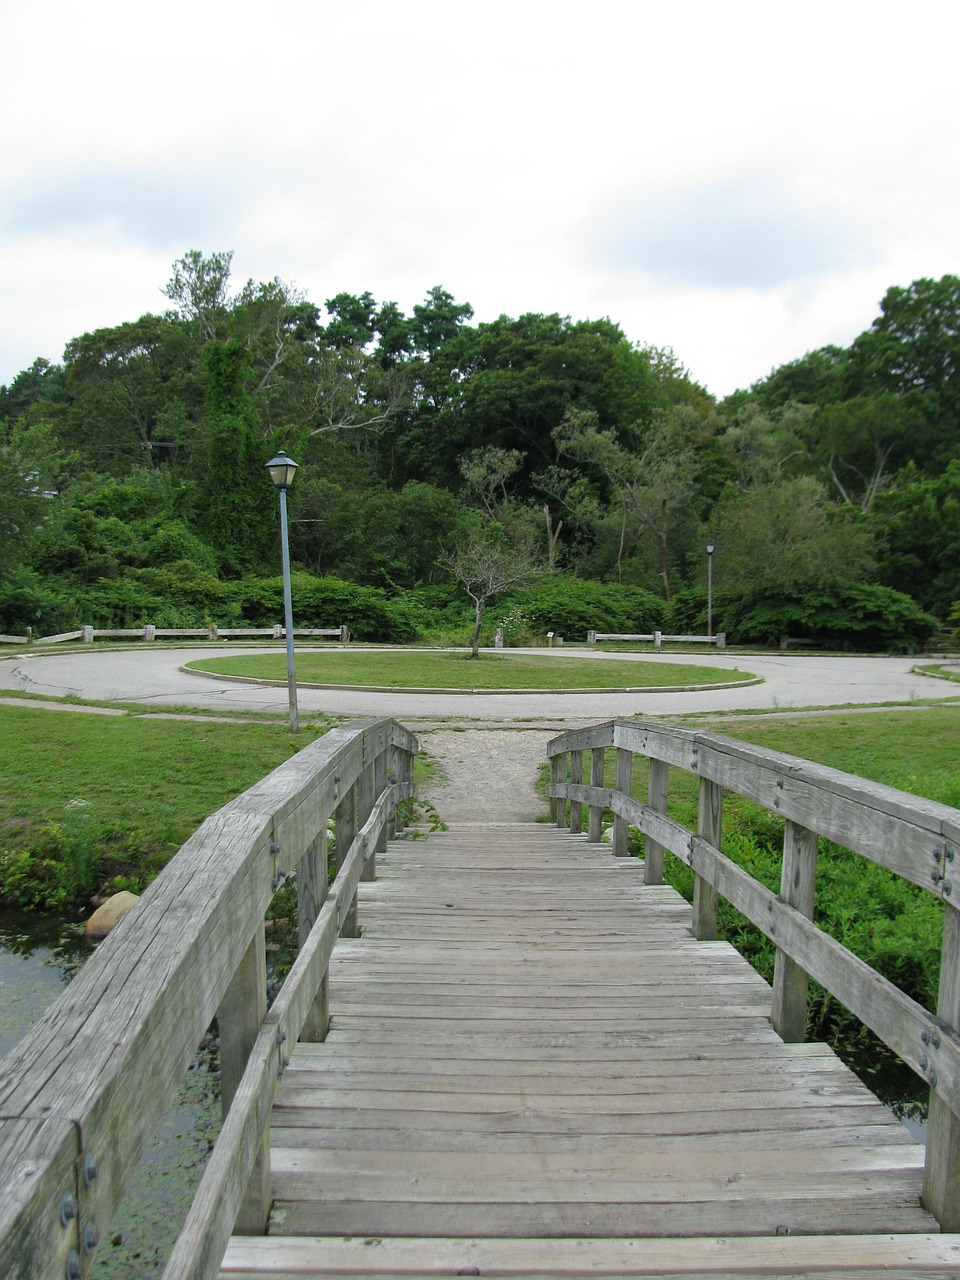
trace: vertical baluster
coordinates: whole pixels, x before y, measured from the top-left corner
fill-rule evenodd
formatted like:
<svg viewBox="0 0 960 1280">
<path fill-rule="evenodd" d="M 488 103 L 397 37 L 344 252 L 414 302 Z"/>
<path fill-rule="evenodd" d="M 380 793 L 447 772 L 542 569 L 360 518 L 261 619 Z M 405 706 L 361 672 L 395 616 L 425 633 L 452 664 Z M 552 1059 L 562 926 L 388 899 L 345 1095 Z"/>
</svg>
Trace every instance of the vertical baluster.
<svg viewBox="0 0 960 1280">
<path fill-rule="evenodd" d="M 327 833 L 325 823 L 323 829 L 300 860 L 297 869 L 298 933 L 299 946 L 303 946 L 328 894 Z M 328 974 L 324 973 L 319 989 L 304 1024 L 300 1038 L 309 1042 L 319 1042 L 325 1040 L 329 1026 L 329 993 Z"/>
<path fill-rule="evenodd" d="M 632 774 L 632 751 L 618 747 L 617 751 L 616 774 L 616 787 L 617 791 L 627 796 L 631 794 Z M 614 822 L 613 853 L 617 856 L 627 856 L 628 850 L 629 822 L 624 818 L 615 814 Z"/>
<path fill-rule="evenodd" d="M 374 782 L 376 801 L 380 798 L 388 784 L 388 758 L 385 752 L 381 752 L 376 759 L 374 767 Z M 376 842 L 375 851 L 370 860 L 375 869 L 375 852 L 386 852 L 388 840 L 390 835 L 389 824 L 385 822 Z M 393 827 L 393 835 L 396 836 L 397 826 L 396 816 L 397 808 L 394 804 L 393 809 L 394 820 Z M 397 756 L 397 768 L 399 772 L 402 768 L 402 758 Z M 375 874 L 369 878 L 375 878 Z"/>
<path fill-rule="evenodd" d="M 348 791 L 335 810 L 335 852 L 336 870 L 339 871 L 357 834 L 357 795 L 358 789 L 355 784 Z M 341 921 L 340 936 L 348 938 L 358 937 L 357 904 L 357 894 L 346 907 Z"/>
<path fill-rule="evenodd" d="M 649 763 L 648 790 L 648 807 L 654 812 L 665 815 L 667 811 L 669 784 L 669 767 L 666 762 L 650 758 Z M 644 884 L 663 884 L 664 847 L 647 835 L 645 843 L 644 868 Z"/>
<path fill-rule="evenodd" d="M 785 825 L 780 898 L 783 902 L 799 911 L 810 920 L 813 916 L 818 839 L 817 833 L 788 819 Z M 803 1042 L 805 1032 L 808 986 L 808 974 L 778 948 L 775 959 L 771 1021 L 774 1028 L 786 1042 Z"/>
<path fill-rule="evenodd" d="M 591 763 L 590 784 L 592 788 L 604 788 L 604 779 L 605 753 L 603 747 L 591 749 Z M 601 841 L 603 808 L 600 804 L 591 803 L 588 810 L 588 839 L 592 844 Z"/>
<path fill-rule="evenodd" d="M 226 1116 L 235 1095 L 267 1009 L 266 988 L 265 932 L 262 922 L 248 947 L 218 1010 L 221 1067 L 220 1071 L 222 1112 Z M 265 1233 L 271 1201 L 270 1184 L 269 1130 L 267 1126 L 234 1228 L 237 1234 L 255 1235 Z"/>
<path fill-rule="evenodd" d="M 562 753 L 553 758 L 556 766 L 556 776 L 555 780 L 558 785 L 567 782 L 567 753 Z M 562 828 L 567 825 L 567 803 L 565 798 L 556 798 L 554 814 L 557 827 Z"/>
<path fill-rule="evenodd" d="M 362 828 L 370 816 L 378 794 L 376 774 L 376 761 L 383 758 L 382 752 L 377 752 L 366 764 L 358 780 L 357 799 L 357 829 Z M 376 880 L 376 850 L 372 848 L 361 871 L 361 879 L 365 881 Z M 382 733 L 377 736 L 382 739 Z"/>
<path fill-rule="evenodd" d="M 952 1112 L 935 1090 L 930 1090 L 923 1192 L 923 1204 L 937 1219 L 943 1231 L 960 1232 L 960 1118 Z M 945 900 L 941 964 L 937 1008 L 938 1018 L 954 1031 L 960 1030 L 960 914 L 950 901 Z M 936 1045 L 927 1048 L 927 1057 L 935 1062 Z M 924 1047 L 921 1043 L 918 1047 L 918 1058 Z"/>
<path fill-rule="evenodd" d="M 698 835 L 719 850 L 721 843 L 723 788 L 717 783 L 701 778 L 698 817 Z M 717 933 L 717 911 L 718 897 L 717 890 L 699 874 L 695 874 L 694 886 L 692 930 L 695 937 L 701 940 L 715 940 Z"/>
<path fill-rule="evenodd" d="M 570 779 L 572 784 L 582 784 L 583 768 L 583 753 L 581 749 L 571 752 Z M 582 802 L 573 799 L 570 804 L 569 829 L 571 833 L 578 834 L 582 832 Z"/>
</svg>

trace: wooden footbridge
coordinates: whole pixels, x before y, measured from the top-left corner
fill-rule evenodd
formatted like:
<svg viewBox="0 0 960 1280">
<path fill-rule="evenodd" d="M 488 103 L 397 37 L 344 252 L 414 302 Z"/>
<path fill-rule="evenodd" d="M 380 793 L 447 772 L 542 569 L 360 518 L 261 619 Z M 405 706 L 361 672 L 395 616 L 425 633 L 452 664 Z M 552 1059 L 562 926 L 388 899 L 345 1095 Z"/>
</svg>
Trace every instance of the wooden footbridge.
<svg viewBox="0 0 960 1280">
<path fill-rule="evenodd" d="M 416 840 L 403 827 L 417 741 L 394 721 L 366 721 L 331 732 L 205 822 L 29 1037 L 0 1064 L 0 1276 L 79 1278 L 90 1270 L 127 1180 L 208 1024 L 219 1017 L 225 1121 L 165 1277 L 421 1277 L 833 1277 L 960 1277 L 960 935 L 952 881 L 960 812 L 731 739 L 634 721 L 562 735 L 550 745 L 552 824 L 466 824 Z M 818 834 L 827 836 L 936 894 L 944 902 L 943 965 L 938 1009 L 927 1012 L 820 931 L 811 920 Z M 801 1042 L 808 974 L 836 994 L 931 1085 L 931 1113 L 925 1150 L 825 1046 Z M 724 792 L 744 794 L 785 820 L 781 893 L 766 890 L 721 853 Z M 266 1008 L 263 915 L 282 878 L 297 872 L 301 951 L 278 997 Z M 771 989 L 728 944 L 714 940 L 718 895 L 726 897 L 777 943 L 777 968 Z M 670 813 L 670 780 L 677 769 L 699 778 L 698 830 L 685 830 Z M 693 907 L 661 882 L 664 853 L 684 859 L 696 873 Z M 645 860 L 623 857 L 631 825 L 646 835 Z M 638 759 L 649 774 L 644 802 L 630 798 Z M 612 844 L 600 842 L 603 813 L 614 814 Z"/>
</svg>

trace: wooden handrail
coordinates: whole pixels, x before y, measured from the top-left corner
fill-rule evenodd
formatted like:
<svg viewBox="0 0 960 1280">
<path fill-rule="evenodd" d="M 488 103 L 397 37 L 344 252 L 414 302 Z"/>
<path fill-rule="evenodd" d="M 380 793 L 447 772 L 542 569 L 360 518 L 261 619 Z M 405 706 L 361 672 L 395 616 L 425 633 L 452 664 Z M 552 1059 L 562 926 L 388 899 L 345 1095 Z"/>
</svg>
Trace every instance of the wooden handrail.
<svg viewBox="0 0 960 1280">
<path fill-rule="evenodd" d="M 265 1225 L 270 1195 L 259 1178 L 271 1089 L 263 1074 L 266 1061 L 275 1089 L 278 1066 L 307 1023 L 315 1039 L 325 1031 L 324 1010 L 317 1011 L 331 950 L 356 896 L 357 883 L 396 817 L 397 804 L 413 795 L 412 760 L 418 748 L 414 736 L 392 719 L 360 721 L 328 733 L 204 821 L 28 1036 L 0 1062 L 0 1274 L 11 1280 L 81 1275 L 87 1268 L 95 1238 L 105 1238 L 124 1187 L 213 1018 L 219 1011 L 222 1051 L 244 1060 L 222 1063 L 223 1076 L 234 1079 L 224 1135 L 240 1130 L 240 1142 L 231 1147 L 229 1190 L 220 1192 L 214 1218 L 200 1230 L 225 1243 L 239 1210 L 247 1223 Z M 281 993 L 267 1014 L 261 938 L 265 912 L 280 881 L 299 868 L 298 894 L 313 926 Z M 349 847 L 335 849 L 340 870 L 326 897 L 326 835 L 329 818 L 353 811 L 355 823 L 340 822 L 338 841 L 349 831 Z M 194 1265 L 173 1274 L 214 1276 L 221 1261 L 207 1247 Z M 205 1178 L 197 1199 L 211 1205 Z"/>
<path fill-rule="evenodd" d="M 960 810 L 795 757 L 710 733 L 637 721 L 610 722 L 557 736 L 547 746 L 552 778 L 548 790 L 557 826 L 569 825 L 572 832 L 581 830 L 580 806 L 588 805 L 591 831 L 598 830 L 602 810 L 614 813 L 614 853 L 626 854 L 626 829 L 633 825 L 647 836 L 646 883 L 662 883 L 662 852 L 668 851 L 691 867 L 695 874 L 693 931 L 701 939 L 715 938 L 717 894 L 722 895 L 775 944 L 777 950 L 771 1021 L 785 1039 L 803 1039 L 808 976 L 832 993 L 931 1087 L 923 1202 L 947 1231 L 960 1229 L 960 1025 L 960 865 L 953 876 L 954 858 L 960 849 Z M 906 879 L 943 901 L 945 910 L 939 996 L 935 1013 L 914 1001 L 812 922 L 817 837 L 822 835 Z M 784 860 L 780 894 L 774 894 L 722 853 L 720 835 L 724 791 L 748 798 L 784 819 Z M 672 766 L 700 778 L 700 814 L 696 833 L 667 816 L 667 771 Z M 613 788 L 581 784 L 583 751 L 617 750 L 617 782 Z M 636 754 L 651 762 L 648 802 L 630 797 L 631 762 Z"/>
</svg>

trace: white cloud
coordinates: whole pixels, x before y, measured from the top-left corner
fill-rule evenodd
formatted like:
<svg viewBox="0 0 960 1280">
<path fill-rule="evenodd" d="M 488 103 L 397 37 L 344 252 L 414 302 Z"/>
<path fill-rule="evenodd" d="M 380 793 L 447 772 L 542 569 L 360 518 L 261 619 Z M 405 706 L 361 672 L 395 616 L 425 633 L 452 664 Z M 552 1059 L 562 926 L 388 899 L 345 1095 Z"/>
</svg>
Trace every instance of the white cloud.
<svg viewBox="0 0 960 1280">
<path fill-rule="evenodd" d="M 0 21 L 6 53 L 0 112 L 13 125 L 0 133 L 0 382 L 41 355 L 57 359 L 70 336 L 160 309 L 171 262 L 189 249 L 233 249 L 235 278 L 292 279 L 318 303 L 344 289 L 411 307 L 436 283 L 473 305 L 480 320 L 532 310 L 615 319 L 633 340 L 672 346 L 697 379 L 719 394 L 764 376 L 773 365 L 829 342 L 848 342 L 871 321 L 887 286 L 960 270 L 957 110 L 954 65 L 960 13 L 950 0 L 918 0 L 907 10 L 886 0 L 771 4 L 766 0 L 681 0 L 669 6 L 633 0 L 567 0 L 409 1 L 372 0 L 349 8 L 329 0 L 282 0 L 268 10 L 247 0 L 173 0 L 151 11 L 114 0 L 48 0 L 34 7 L 8 6 Z"/>
</svg>

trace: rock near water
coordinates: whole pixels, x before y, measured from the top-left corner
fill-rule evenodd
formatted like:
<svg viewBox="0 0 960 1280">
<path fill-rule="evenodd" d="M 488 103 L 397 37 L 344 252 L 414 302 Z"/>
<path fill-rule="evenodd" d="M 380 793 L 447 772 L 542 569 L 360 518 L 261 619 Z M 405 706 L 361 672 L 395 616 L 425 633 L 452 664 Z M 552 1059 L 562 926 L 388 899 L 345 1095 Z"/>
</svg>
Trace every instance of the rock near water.
<svg viewBox="0 0 960 1280">
<path fill-rule="evenodd" d="M 106 937 L 127 913 L 139 900 L 139 896 L 126 890 L 110 896 L 88 919 L 85 926 L 85 937 L 91 941 L 97 941 Z"/>
</svg>

